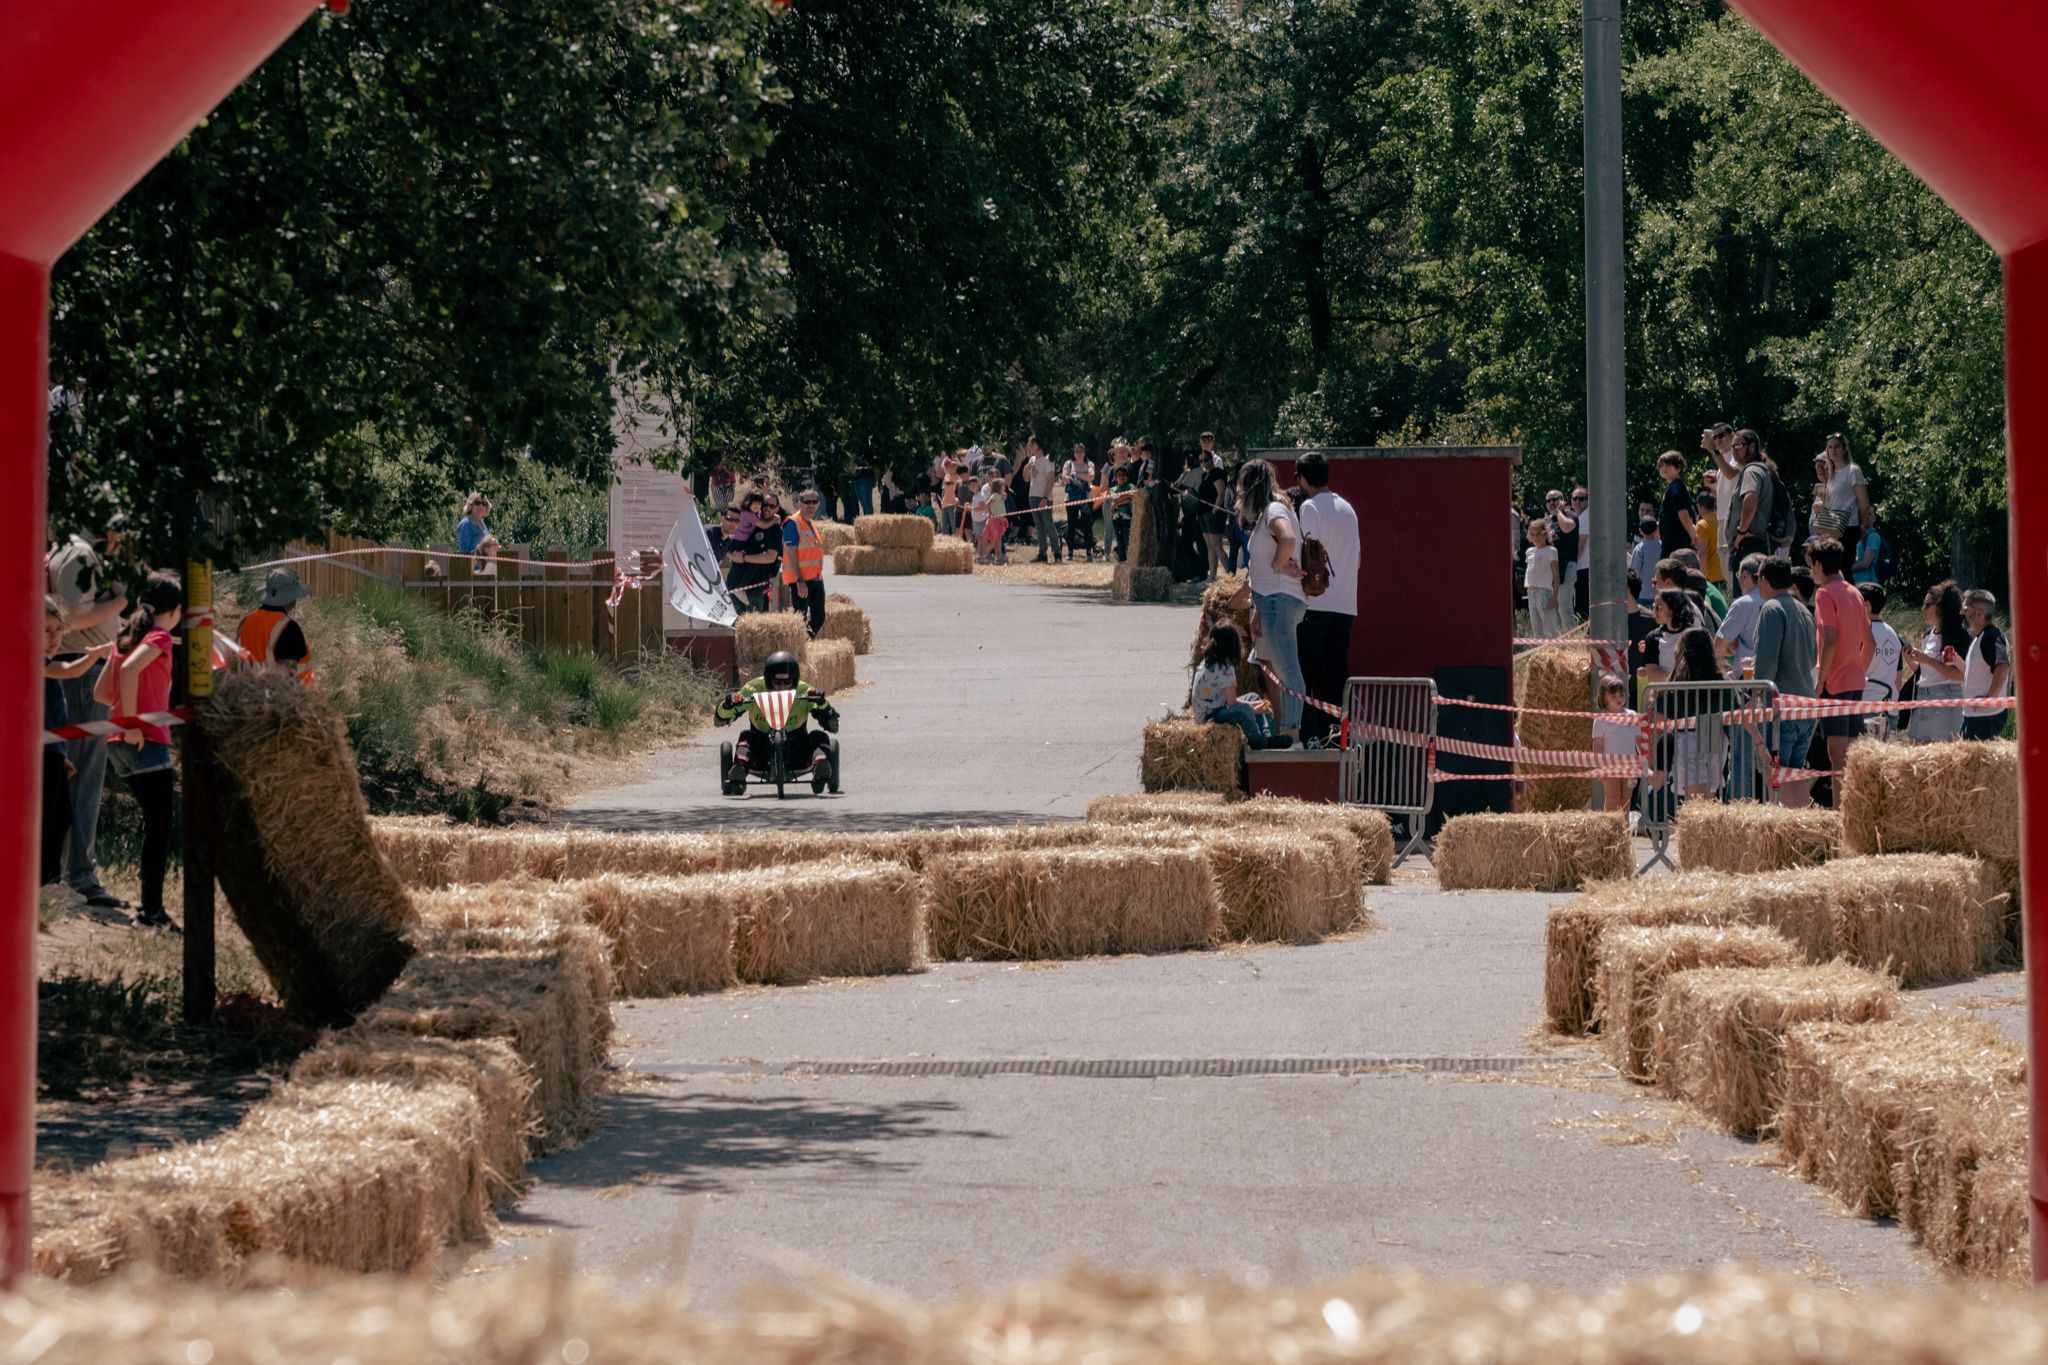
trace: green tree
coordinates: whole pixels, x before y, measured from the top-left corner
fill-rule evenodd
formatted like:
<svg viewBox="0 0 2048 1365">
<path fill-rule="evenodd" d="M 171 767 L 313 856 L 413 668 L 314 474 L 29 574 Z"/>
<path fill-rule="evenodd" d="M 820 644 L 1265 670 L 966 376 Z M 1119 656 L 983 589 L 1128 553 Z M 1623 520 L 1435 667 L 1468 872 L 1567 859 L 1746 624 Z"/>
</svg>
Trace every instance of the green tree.
<svg viewBox="0 0 2048 1365">
<path fill-rule="evenodd" d="M 85 401 L 53 431 L 52 515 L 62 527 L 123 525 L 157 558 L 186 543 L 197 498 L 218 506 L 227 555 L 327 524 L 351 527 L 377 507 L 378 454 L 393 449 L 476 476 L 520 456 L 603 480 L 616 388 L 672 393 L 689 361 L 715 351 L 732 326 L 777 308 L 781 261 L 767 243 L 738 243 L 721 206 L 735 178 L 765 147 L 766 77 L 758 45 L 770 13 L 753 0 L 684 5 L 640 0 L 528 0 L 477 7 L 383 0 L 312 20 L 65 257 L 53 283 L 52 365 Z"/>
</svg>

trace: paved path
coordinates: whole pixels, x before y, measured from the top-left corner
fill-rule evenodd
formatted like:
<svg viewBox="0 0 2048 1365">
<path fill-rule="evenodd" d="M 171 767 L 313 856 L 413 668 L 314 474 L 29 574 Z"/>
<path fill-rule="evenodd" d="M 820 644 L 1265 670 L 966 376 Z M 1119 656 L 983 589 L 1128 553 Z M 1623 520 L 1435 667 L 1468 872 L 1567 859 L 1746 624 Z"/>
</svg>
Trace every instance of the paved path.
<svg viewBox="0 0 2048 1365">
<path fill-rule="evenodd" d="M 915 976 L 619 1005 L 619 1061 L 629 1072 L 594 1140 L 538 1164 L 538 1184 L 510 1215 L 494 1263 L 572 1247 L 581 1263 L 647 1282 L 683 1279 L 720 1307 L 788 1250 L 922 1298 L 1049 1271 L 1077 1258 L 1132 1268 L 1260 1266 L 1281 1274 L 1333 1274 L 1364 1264 L 1583 1285 L 1734 1259 L 1851 1283 L 1927 1283 L 1934 1274 L 1898 1229 L 1851 1218 L 1771 1162 L 1772 1149 L 1708 1134 L 1671 1104 L 1618 1080 L 1587 1050 L 1554 1047 L 1537 1033 L 1545 895 L 1453 894 L 1402 884 L 1371 893 L 1377 931 L 1314 946 L 1023 965 L 949 965 Z M 720 802 L 702 752 L 680 754 L 677 777 L 587 799 L 582 818 L 618 825 L 687 827 L 711 819 L 814 818 L 842 827 L 938 816 L 1071 817 L 1095 794 L 1134 787 L 1138 727 L 1179 689 L 1191 617 L 1185 608 L 1117 607 L 1087 595 L 959 579 L 857 582 L 883 651 L 861 662 L 873 684 L 847 701 L 849 794 L 838 803 Z M 1316 1059 L 1342 1058 L 1352 1073 L 1298 1074 Z M 970 746 L 1007 756 L 995 764 L 962 755 Z"/>
<path fill-rule="evenodd" d="M 841 700 L 842 795 L 777 801 L 771 789 L 753 786 L 744 801 L 718 795 L 717 750 L 735 731 L 712 729 L 690 746 L 655 756 L 645 783 L 584 796 L 566 818 L 618 829 L 792 826 L 859 830 L 938 822 L 1006 822 L 1080 816 L 1097 793 L 1136 790 L 1142 723 L 1186 702 L 1186 664 L 1196 620 L 1192 607 L 1108 602 L 1102 590 L 1005 585 L 972 576 L 846 578 L 830 585 L 854 596 L 874 621 L 874 652 L 857 660 L 861 686 Z"/>
</svg>

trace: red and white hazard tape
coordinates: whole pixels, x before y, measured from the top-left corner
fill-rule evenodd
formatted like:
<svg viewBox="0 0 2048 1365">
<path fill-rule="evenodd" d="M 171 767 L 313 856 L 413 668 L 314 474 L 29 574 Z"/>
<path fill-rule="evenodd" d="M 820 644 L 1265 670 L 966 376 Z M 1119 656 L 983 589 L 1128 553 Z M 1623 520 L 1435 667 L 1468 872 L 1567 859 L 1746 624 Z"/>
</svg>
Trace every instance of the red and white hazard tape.
<svg viewBox="0 0 2048 1365">
<path fill-rule="evenodd" d="M 183 724 L 194 715 L 193 708 L 186 707 L 164 712 L 143 713 L 127 717 L 111 717 L 105 721 L 80 722 L 43 731 L 41 743 L 45 744 L 92 738 L 111 738 L 145 726 L 171 727 Z"/>
<path fill-rule="evenodd" d="M 1263 660 L 1254 660 L 1263 674 L 1274 688 L 1310 707 L 1337 718 L 1341 723 L 1337 748 L 1348 748 L 1351 728 L 1351 721 L 1344 709 L 1297 691 L 1287 686 Z"/>
</svg>

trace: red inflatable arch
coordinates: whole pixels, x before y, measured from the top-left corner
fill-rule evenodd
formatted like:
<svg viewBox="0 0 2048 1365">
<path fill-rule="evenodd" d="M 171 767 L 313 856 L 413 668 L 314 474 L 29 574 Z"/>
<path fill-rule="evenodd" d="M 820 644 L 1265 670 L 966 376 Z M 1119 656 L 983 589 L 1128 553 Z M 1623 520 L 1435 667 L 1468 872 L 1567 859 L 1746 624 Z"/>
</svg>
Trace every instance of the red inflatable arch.
<svg viewBox="0 0 2048 1365">
<path fill-rule="evenodd" d="M 312 0 L 0 0 L 0 183 L 9 191 L 0 206 L 0 453 L 12 485 L 0 499 L 0 789 L 17 793 L 0 836 L 0 1202 L 7 1245 L 0 1281 L 10 1280 L 28 1264 L 28 1194 L 33 1155 L 36 847 L 44 477 L 46 454 L 48 275 L 54 260 L 317 7 Z M 2048 488 L 2048 220 L 2048 14 L 2039 0 L 1732 0 L 1736 7 L 1961 213 L 2004 257 L 2008 292 L 2008 401 L 2014 630 L 2021 676 L 2041 657 L 2030 614 L 2048 607 Z M 2048 792 L 2047 700 L 2022 691 L 2023 822 L 2048 834 L 2048 806 L 2028 803 L 2024 794 Z M 2045 1133 L 2048 1073 L 2033 1067 L 2034 1265 L 2048 1269 Z M 2048 950 L 2048 866 L 2028 856 L 2024 872 L 2028 961 Z M 2048 1014 L 2030 996 L 2032 1052 L 2048 1041 Z"/>
</svg>

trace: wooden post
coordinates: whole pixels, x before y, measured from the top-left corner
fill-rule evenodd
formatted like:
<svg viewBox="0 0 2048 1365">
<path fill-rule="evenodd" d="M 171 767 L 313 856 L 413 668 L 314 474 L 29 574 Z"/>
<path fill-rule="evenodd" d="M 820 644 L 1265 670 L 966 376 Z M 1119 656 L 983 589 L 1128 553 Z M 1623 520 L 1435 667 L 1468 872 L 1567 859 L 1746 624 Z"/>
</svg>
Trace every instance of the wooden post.
<svg viewBox="0 0 2048 1365">
<path fill-rule="evenodd" d="M 572 650 L 569 571 L 566 566 L 570 558 L 567 546 L 556 545 L 547 551 L 546 585 L 544 592 L 545 645 L 549 649 L 562 654 Z"/>
<path fill-rule="evenodd" d="M 541 606 L 542 591 L 537 585 L 540 573 L 533 565 L 518 565 L 519 583 L 518 600 L 521 639 L 529 647 L 539 647 L 546 638 Z M 520 548 L 519 557 L 523 559 L 539 558 L 539 548 L 530 546 Z"/>
<path fill-rule="evenodd" d="M 183 1013 L 187 1025 L 202 1026 L 212 1023 L 217 992 L 213 861 L 208 816 L 210 788 L 206 773 L 210 763 L 199 727 L 188 723 L 179 729 L 184 778 L 184 800 L 180 834 L 183 851 Z M 186 565 L 186 672 L 184 692 L 189 703 L 202 704 L 212 693 L 213 597 L 210 560 L 194 559 Z"/>
<path fill-rule="evenodd" d="M 641 600 L 641 627 L 640 650 L 660 654 L 666 647 L 663 606 L 665 598 L 661 585 L 655 584 L 638 590 Z"/>
<path fill-rule="evenodd" d="M 461 615 L 471 604 L 474 597 L 474 578 L 473 561 L 470 555 L 457 553 L 451 556 L 449 563 L 449 592 L 447 611 L 452 615 Z"/>
</svg>

